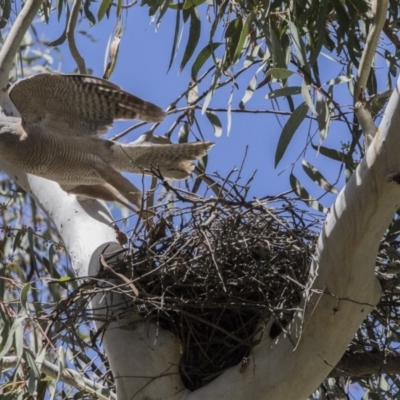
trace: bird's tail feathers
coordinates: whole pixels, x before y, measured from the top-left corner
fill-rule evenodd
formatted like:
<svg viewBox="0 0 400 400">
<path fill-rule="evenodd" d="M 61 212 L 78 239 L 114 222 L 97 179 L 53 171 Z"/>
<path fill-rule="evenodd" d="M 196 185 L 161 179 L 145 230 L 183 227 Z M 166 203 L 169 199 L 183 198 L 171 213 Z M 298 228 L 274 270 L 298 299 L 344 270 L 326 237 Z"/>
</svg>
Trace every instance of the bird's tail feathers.
<svg viewBox="0 0 400 400">
<path fill-rule="evenodd" d="M 117 143 L 112 146 L 113 158 L 113 167 L 122 172 L 143 173 L 151 174 L 151 167 L 158 169 L 163 176 L 167 178 L 182 179 L 186 178 L 194 169 L 193 160 L 203 157 L 214 144 L 210 142 L 196 142 L 194 143 L 155 145 L 125 145 Z"/>
</svg>

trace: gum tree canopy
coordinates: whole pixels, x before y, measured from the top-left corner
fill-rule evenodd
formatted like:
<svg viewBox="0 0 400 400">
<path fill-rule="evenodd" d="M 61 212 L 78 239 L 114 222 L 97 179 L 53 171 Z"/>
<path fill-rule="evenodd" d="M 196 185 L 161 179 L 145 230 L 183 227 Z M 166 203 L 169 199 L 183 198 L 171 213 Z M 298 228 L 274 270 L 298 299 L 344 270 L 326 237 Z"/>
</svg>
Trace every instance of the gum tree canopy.
<svg viewBox="0 0 400 400">
<path fill-rule="evenodd" d="M 208 140 L 216 143 L 209 156 L 199 159 L 191 177 L 179 185 L 163 176 L 157 165 L 150 165 L 150 178 L 135 177 L 141 188 L 147 223 L 124 207 L 109 210 L 104 202 L 70 196 L 54 182 L 22 172 L 1 158 L 1 247 L 3 266 L 0 271 L 0 392 L 4 399 L 26 398 L 177 399 L 291 399 L 394 398 L 399 394 L 399 322 L 398 308 L 400 169 L 400 83 L 396 83 L 400 43 L 398 35 L 400 5 L 396 0 L 262 1 L 247 2 L 190 0 L 96 1 L 0 0 L 1 49 L 0 54 L 0 147 L 10 136 L 7 126 L 19 117 L 6 91 L 9 83 L 39 72 L 94 73 L 105 53 L 103 77 L 116 83 L 142 62 L 147 76 L 135 75 L 148 89 L 148 99 L 166 107 L 167 120 L 151 126 L 139 122 L 111 138 L 123 141 L 130 131 L 142 133 L 136 144 L 160 144 Z M 252 141 L 248 150 L 257 147 L 262 157 L 250 157 L 234 169 L 237 148 L 227 151 L 227 135 L 238 137 L 265 130 L 268 144 Z M 246 180 L 248 163 L 252 169 L 272 165 L 256 188 L 253 174 Z M 161 69 L 166 86 L 172 74 L 164 75 L 165 70 L 182 72 L 168 88 L 157 82 L 156 73 Z M 139 20 L 148 24 L 149 18 L 160 32 L 153 36 L 149 29 L 132 34 Z M 103 38 L 106 29 L 109 40 L 95 47 L 96 34 Z M 209 173 L 211 163 L 213 170 L 232 168 L 229 173 Z M 289 188 L 283 195 L 268 182 Z"/>
</svg>

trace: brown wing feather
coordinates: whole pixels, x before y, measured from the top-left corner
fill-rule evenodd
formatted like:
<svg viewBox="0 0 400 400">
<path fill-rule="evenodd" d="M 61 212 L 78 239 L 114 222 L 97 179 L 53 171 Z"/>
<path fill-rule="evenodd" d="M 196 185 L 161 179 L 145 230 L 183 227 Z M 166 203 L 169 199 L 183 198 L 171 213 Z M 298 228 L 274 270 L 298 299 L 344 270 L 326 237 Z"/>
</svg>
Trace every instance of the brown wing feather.
<svg viewBox="0 0 400 400">
<path fill-rule="evenodd" d="M 8 91 L 11 99 L 20 113 L 24 124 L 29 131 L 29 124 L 38 124 L 43 132 L 55 132 L 66 135 L 77 136 L 83 136 L 100 134 L 106 132 L 115 119 L 137 119 L 148 122 L 161 122 L 165 116 L 165 112 L 157 106 L 145 101 L 122 90 L 116 85 L 103 79 L 84 75 L 73 75 L 51 74 L 46 73 L 36 75 L 16 82 Z"/>
</svg>

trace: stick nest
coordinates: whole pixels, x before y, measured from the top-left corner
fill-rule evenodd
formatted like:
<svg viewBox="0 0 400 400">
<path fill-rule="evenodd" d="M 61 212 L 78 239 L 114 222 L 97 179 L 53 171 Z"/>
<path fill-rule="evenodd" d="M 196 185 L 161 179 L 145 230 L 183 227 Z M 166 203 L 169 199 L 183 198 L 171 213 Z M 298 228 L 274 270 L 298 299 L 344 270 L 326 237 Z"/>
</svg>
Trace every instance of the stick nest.
<svg viewBox="0 0 400 400">
<path fill-rule="evenodd" d="M 298 306 L 306 281 L 316 238 L 318 219 L 296 207 L 291 199 L 279 198 L 250 202 L 240 201 L 202 200 L 192 196 L 179 195 L 180 205 L 183 200 L 189 205 L 180 208 L 172 207 L 170 203 L 162 208 L 157 222 L 146 239 L 131 240 L 123 262 L 113 264 L 111 273 L 110 261 L 102 260 L 106 270 L 114 279 L 117 274 L 123 274 L 126 280 L 117 280 L 113 289 L 131 297 L 133 306 L 124 311 L 124 318 L 134 315 L 154 322 L 178 335 L 182 344 L 182 355 L 180 369 L 182 380 L 187 388 L 194 390 L 204 385 L 217 376 L 225 369 L 241 362 L 246 364 L 246 357 L 262 336 L 263 325 L 273 317 L 274 323 L 267 333 L 274 337 L 282 331 Z"/>
</svg>

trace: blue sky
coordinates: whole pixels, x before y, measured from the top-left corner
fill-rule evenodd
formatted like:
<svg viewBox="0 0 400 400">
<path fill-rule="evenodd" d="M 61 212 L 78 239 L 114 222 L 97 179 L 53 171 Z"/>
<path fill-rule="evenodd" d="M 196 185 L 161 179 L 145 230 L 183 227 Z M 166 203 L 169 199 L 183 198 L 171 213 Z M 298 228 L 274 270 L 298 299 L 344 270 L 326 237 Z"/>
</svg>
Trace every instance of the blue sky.
<svg viewBox="0 0 400 400">
<path fill-rule="evenodd" d="M 311 136 L 315 145 L 319 145 L 319 134 L 316 124 L 306 120 L 295 135 L 278 168 L 274 168 L 275 151 L 282 128 L 289 117 L 279 117 L 269 114 L 232 114 L 232 128 L 228 136 L 226 129 L 227 122 L 226 113 L 219 113 L 224 129 L 221 137 L 215 139 L 212 127 L 205 116 L 198 110 L 196 114 L 206 139 L 217 143 L 210 152 L 208 172 L 218 171 L 221 176 L 226 176 L 231 169 L 240 165 L 248 145 L 247 158 L 242 176 L 246 180 L 254 170 L 258 171 L 252 185 L 251 195 L 259 197 L 281 193 L 290 189 L 289 178 L 291 164 L 294 160 L 299 159 L 294 170 L 297 177 L 311 194 L 317 197 L 324 192 L 306 176 L 301 166 L 302 150 Z M 182 73 L 178 71 L 187 39 L 189 24 L 181 25 L 181 38 L 177 56 L 169 72 L 167 72 L 171 53 L 175 22 L 175 11 L 167 11 L 158 29 L 149 17 L 148 7 L 137 4 L 122 14 L 124 27 L 117 65 L 110 79 L 129 92 L 166 108 L 188 85 L 191 65 L 199 51 L 208 43 L 210 24 L 204 17 L 208 9 L 206 3 L 199 7 L 202 24 L 201 39 L 194 55 Z M 90 27 L 86 20 L 78 24 L 76 38 L 77 45 L 86 62 L 87 67 L 97 76 L 102 76 L 107 45 L 117 23 L 114 7 L 110 13 L 110 19 L 105 18 L 99 23 Z M 331 183 L 336 183 L 339 190 L 344 184 L 344 174 L 339 163 L 328 160 L 312 149 L 307 149 L 306 160 L 317 167 Z M 41 39 L 52 41 L 59 37 L 65 28 L 65 15 L 59 23 L 54 12 L 48 25 L 37 20 L 36 28 Z M 71 57 L 66 43 L 50 53 L 55 57 L 51 68 L 66 73 L 74 72 L 76 66 Z M 333 59 L 336 54 L 320 57 L 321 82 L 325 82 L 346 72 L 343 65 Z M 342 145 L 350 140 L 347 127 L 340 123 L 332 123 L 329 134 L 322 145 L 340 150 Z M 265 98 L 270 89 L 266 86 L 256 92 L 245 107 L 249 109 L 274 110 L 274 104 Z M 232 107 L 236 109 L 255 71 L 256 67 L 241 75 L 237 82 L 238 86 L 233 95 Z M 346 83 L 334 86 L 333 97 L 340 103 L 351 107 L 352 103 Z M 224 89 L 217 92 L 211 101 L 210 107 L 227 107 L 231 86 L 227 85 Z M 175 119 L 175 114 L 170 116 L 156 130 L 156 135 L 164 135 Z M 150 124 L 126 136 L 122 141 L 133 141 L 149 128 Z M 133 123 L 117 122 L 107 137 L 111 137 Z M 336 196 L 328 193 L 320 202 L 326 207 L 330 207 Z M 296 73 L 289 79 L 291 84 L 301 85 L 302 77 Z M 210 84 L 211 75 L 202 83 L 201 92 Z M 91 10 L 96 16 L 99 3 L 92 3 Z M 216 33 L 216 38 L 224 41 L 223 30 Z M 283 111 L 289 110 L 284 98 L 281 103 Z M 141 183 L 141 177 L 130 176 L 132 180 Z M 299 94 L 295 100 L 298 105 L 303 99 Z M 236 70 L 243 66 L 243 60 L 239 60 Z M 178 128 L 171 139 L 176 142 Z M 87 35 L 79 34 L 83 30 Z M 353 116 L 349 115 L 350 123 Z M 289 67 L 296 72 L 295 67 Z"/>
<path fill-rule="evenodd" d="M 166 108 L 175 98 L 185 90 L 189 81 L 191 65 L 195 57 L 191 59 L 183 72 L 179 74 L 179 67 L 187 39 L 188 23 L 184 27 L 177 58 L 167 74 L 171 53 L 175 19 L 175 12 L 167 12 L 158 28 L 150 20 L 147 7 L 135 5 L 124 16 L 124 33 L 122 37 L 117 66 L 111 78 L 113 82 L 118 84 L 124 89 L 136 95 Z M 254 170 L 258 171 L 252 186 L 251 195 L 259 197 L 281 193 L 290 189 L 288 174 L 279 175 L 293 160 L 304 145 L 309 125 L 304 122 L 304 130 L 296 134 L 287 153 L 278 168 L 274 169 L 275 150 L 281 129 L 287 118 L 281 118 L 281 126 L 274 115 L 256 114 L 232 115 L 232 128 L 228 136 L 226 129 L 227 121 L 226 114 L 219 113 L 224 129 L 221 137 L 215 139 L 212 127 L 205 116 L 198 111 L 196 112 L 207 140 L 217 143 L 210 152 L 208 172 L 218 171 L 223 177 L 234 167 L 240 165 L 248 145 L 247 158 L 242 176 L 247 179 Z M 90 27 L 85 23 L 80 24 L 77 30 L 83 30 L 96 39 L 93 43 L 86 35 L 76 34 L 76 40 L 78 47 L 86 61 L 87 68 L 92 69 L 95 76 L 102 76 L 107 42 L 112 35 L 116 22 L 114 8 L 108 21 L 105 17 L 99 24 Z M 64 29 L 64 20 L 58 23 L 54 14 L 49 25 L 39 23 L 37 27 L 41 37 L 50 40 L 56 39 Z M 75 64 L 71 58 L 66 44 L 59 47 L 63 54 L 60 63 L 56 52 L 51 53 L 56 56 L 53 68 L 65 73 L 72 72 L 75 68 Z M 273 109 L 271 102 L 263 98 L 269 92 L 266 85 L 262 90 L 256 92 L 246 107 L 252 109 Z M 235 90 L 232 107 L 237 108 L 255 69 L 242 75 L 238 81 L 239 89 Z M 216 93 L 209 106 L 227 108 L 231 88 L 229 85 Z M 202 34 L 195 56 L 208 42 L 209 22 L 202 18 Z M 175 119 L 173 114 L 155 131 L 156 135 L 163 135 Z M 336 180 L 339 165 L 337 163 L 323 172 L 332 181 Z M 131 133 L 122 141 L 133 141 L 151 125 Z M 131 124 L 117 122 L 108 137 L 121 131 Z M 337 73 L 336 67 L 330 75 L 329 68 L 323 72 L 327 80 L 336 77 Z M 317 187 L 310 181 L 306 181 L 310 192 L 320 193 Z M 314 151 L 310 155 L 312 164 L 319 163 L 318 158 Z M 330 196 L 324 205 L 329 207 L 334 197 Z M 205 80 L 203 88 L 210 84 L 211 76 Z M 172 141 L 177 141 L 177 129 L 172 137 Z M 241 68 L 244 62 L 240 60 L 236 68 Z M 297 76 L 289 79 L 301 81 Z M 200 10 L 205 13 L 206 5 Z M 221 30 L 220 37 L 223 42 L 223 34 Z M 300 168 L 299 177 L 303 174 Z M 141 179 L 133 176 L 133 180 Z M 325 62 L 329 67 L 332 63 Z"/>
</svg>

